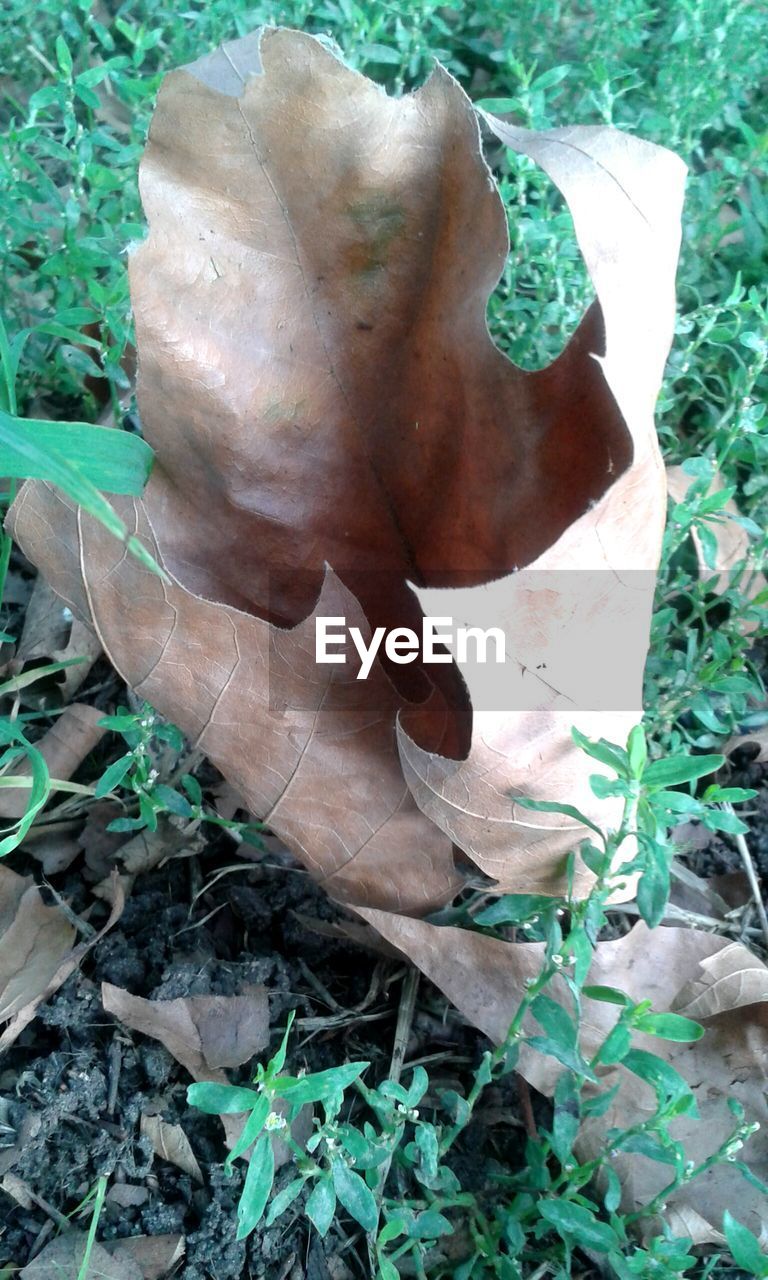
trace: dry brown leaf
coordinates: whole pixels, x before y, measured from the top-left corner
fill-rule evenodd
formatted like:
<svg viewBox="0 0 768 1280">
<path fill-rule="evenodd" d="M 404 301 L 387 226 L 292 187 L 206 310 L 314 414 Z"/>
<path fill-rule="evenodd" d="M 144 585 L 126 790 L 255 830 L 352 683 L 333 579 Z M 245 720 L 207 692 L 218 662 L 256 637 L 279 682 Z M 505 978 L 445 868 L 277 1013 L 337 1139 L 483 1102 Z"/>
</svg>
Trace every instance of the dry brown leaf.
<svg viewBox="0 0 768 1280">
<path fill-rule="evenodd" d="M 144 1280 L 160 1280 L 183 1258 L 185 1251 L 185 1241 L 183 1236 L 176 1234 L 166 1234 L 157 1236 L 134 1236 L 112 1241 L 105 1242 L 103 1247 L 108 1253 L 121 1257 L 128 1257 L 137 1264 Z"/>
<path fill-rule="evenodd" d="M 691 535 L 696 551 L 699 572 L 699 576 L 710 583 L 714 591 L 722 591 L 733 584 L 734 568 L 746 560 L 747 566 L 737 584 L 750 600 L 762 591 L 766 584 L 764 576 L 749 565 L 751 542 L 746 530 L 736 521 L 741 513 L 734 499 L 730 498 L 718 512 L 705 521 L 716 541 L 716 554 L 714 567 L 708 565 L 700 535 L 694 527 Z M 667 468 L 667 479 L 669 495 L 676 502 L 683 502 L 696 477 L 689 476 L 679 465 Z M 717 472 L 708 490 L 708 494 L 718 494 L 727 487 L 723 477 Z"/>
<path fill-rule="evenodd" d="M 752 757 L 752 763 L 765 763 L 768 759 L 768 726 L 754 732 L 735 736 L 729 739 L 722 749 L 725 755 L 730 755 L 740 747 L 756 747 L 756 752 Z"/>
<path fill-rule="evenodd" d="M 64 958 L 70 953 L 76 934 L 75 929 L 58 907 L 46 905 L 38 888 L 34 885 L 31 877 L 21 877 L 0 863 L 0 1023 L 6 1023 L 36 1000 L 45 991 Z"/>
<path fill-rule="evenodd" d="M 38 1256 L 17 1274 L 20 1280 L 78 1280 L 87 1244 L 87 1235 L 82 1232 L 73 1231 L 58 1237 L 45 1247 Z M 126 1253 L 112 1255 L 102 1245 L 95 1243 L 90 1254 L 89 1275 L 100 1280 L 145 1280 L 140 1265 Z"/>
<path fill-rule="evenodd" d="M 262 986 L 248 986 L 237 996 L 202 996 L 153 1001 L 133 996 L 123 989 L 104 982 L 102 986 L 102 998 L 105 1010 L 120 1020 L 124 1025 L 160 1041 L 195 1080 L 226 1080 L 221 1069 L 235 1067 L 251 1060 L 269 1043 L 269 1011 L 266 989 Z"/>
<path fill-rule="evenodd" d="M 16 875 L 4 866 L 0 866 L 0 1020 L 5 1022 L 0 1038 L 0 1055 L 10 1046 L 34 1017 L 38 1006 L 61 986 L 85 956 L 115 924 L 123 911 L 124 897 L 117 878 L 111 881 L 111 909 L 108 919 L 101 929 L 70 950 L 76 930 L 60 908 L 46 906 L 38 889 L 27 879 Z"/>
<path fill-rule="evenodd" d="M 671 154 L 606 128 L 536 134 L 493 124 L 507 143 L 534 157 L 564 191 L 598 297 L 563 354 L 544 371 L 522 372 L 489 339 L 484 314 L 508 247 L 504 210 L 483 159 L 475 114 L 459 86 L 440 68 L 416 94 L 390 99 L 305 34 L 272 30 L 231 44 L 164 80 L 140 179 L 151 234 L 131 260 L 132 292 L 141 360 L 139 407 L 158 460 L 142 503 L 116 505 L 169 572 L 169 582 L 150 576 L 96 525 L 43 485 L 26 485 L 13 513 L 14 535 L 78 615 L 91 621 L 122 676 L 208 754 L 246 803 L 340 900 L 417 913 L 450 899 L 463 881 L 451 854 L 452 839 L 502 885 L 555 890 L 565 852 L 581 833 L 557 818 L 521 822 L 509 799 L 519 789 L 595 808 L 586 780 L 591 767 L 570 745 L 569 724 L 620 739 L 635 718 L 663 515 L 663 480 L 651 415 L 671 335 L 682 167 Z M 320 668 L 314 661 L 314 618 L 341 615 L 368 638 L 372 626 L 421 625 L 420 595 L 446 589 L 469 621 L 482 610 L 486 585 L 499 579 L 518 659 L 529 657 L 513 611 L 536 612 L 541 643 L 555 664 L 555 688 L 532 676 L 534 708 L 474 716 L 455 667 L 375 667 L 368 681 L 356 681 L 354 664 Z M 589 700 L 618 634 L 627 677 L 616 712 Z M 557 640 L 565 624 L 590 640 L 588 669 L 576 671 Z M 508 576 L 530 563 L 563 576 L 552 592 Z M 595 571 L 591 591 L 573 593 L 577 569 Z M 405 778 L 393 732 L 399 717 Z M 631 590 L 617 570 L 639 575 Z"/>
<path fill-rule="evenodd" d="M 63 601 L 42 577 L 37 577 L 24 617 L 24 625 L 11 670 L 19 674 L 30 662 L 52 663 L 77 659 L 76 663 L 59 673 L 59 693 L 63 702 L 68 703 L 83 683 L 101 652 L 101 646 L 92 628 L 71 614 Z M 31 693 L 35 693 L 35 686 L 31 686 Z"/>
<path fill-rule="evenodd" d="M 722 1013 L 768 1001 L 768 968 L 741 944 L 732 943 L 702 961 L 696 976 L 678 991 L 672 1007 L 674 1011 L 695 1020 L 706 1019 Z"/>
<path fill-rule="evenodd" d="M 744 1105 L 747 1121 L 759 1121 L 762 1129 L 752 1138 L 744 1156 L 758 1177 L 768 1181 L 768 1009 L 764 1003 L 748 1004 L 749 995 L 764 1002 L 768 971 L 740 944 L 731 944 L 714 935 L 689 929 L 661 928 L 651 931 L 639 923 L 624 937 L 597 945 L 589 982 L 618 987 L 635 1000 L 650 999 L 655 1010 L 691 1013 L 690 992 L 698 1000 L 692 1016 L 704 1020 L 708 1033 L 694 1044 L 672 1043 L 638 1034 L 636 1044 L 666 1058 L 687 1079 L 697 1101 L 701 1122 L 685 1117 L 674 1121 L 674 1135 L 684 1141 L 689 1158 L 699 1161 L 716 1149 L 734 1127 L 725 1101 L 733 1096 Z M 475 933 L 365 909 L 358 913 L 425 973 L 469 1020 L 497 1043 L 504 1038 L 527 981 L 541 971 L 543 944 L 508 943 Z M 670 1198 L 669 1205 L 679 1213 L 692 1208 L 708 1226 L 699 1230 L 697 1242 L 717 1239 L 724 1208 L 739 1203 L 740 1218 L 758 1233 L 766 1215 L 764 1198 L 729 1165 L 723 1163 Z M 656 1106 L 649 1086 L 624 1072 L 621 1089 L 607 1117 L 583 1125 L 576 1149 L 581 1159 L 588 1159 L 605 1144 L 605 1131 L 611 1126 L 624 1127 L 650 1117 Z M 614 1162 L 623 1185 L 625 1210 L 647 1202 L 670 1181 L 665 1167 L 635 1156 Z M 587 1000 L 584 1007 L 582 1049 L 587 1057 L 594 1053 L 617 1016 L 614 1006 Z M 517 1069 L 539 1090 L 550 1095 L 562 1068 L 555 1061 L 524 1046 Z M 569 1004 L 566 986 L 556 978 L 547 992 Z M 727 989 L 728 974 L 748 975 Z M 728 996 L 740 1004 L 727 1005 Z"/>
<path fill-rule="evenodd" d="M 68 781 L 107 731 L 99 723 L 104 717 L 104 712 L 85 703 L 73 703 L 64 710 L 51 727 L 35 745 L 44 758 L 52 780 Z M 25 813 L 29 803 L 29 790 L 24 788 L 5 788 L 0 791 L 0 818 L 19 818 Z M 14 775 L 31 777 L 31 767 L 26 762 L 16 767 L 12 764 L 9 769 Z"/>
<path fill-rule="evenodd" d="M 157 1115 L 142 1114 L 140 1118 L 140 1133 L 148 1138 L 156 1155 L 162 1159 L 171 1163 L 201 1184 L 204 1182 L 203 1175 L 188 1139 L 181 1125 L 168 1122 Z"/>
</svg>

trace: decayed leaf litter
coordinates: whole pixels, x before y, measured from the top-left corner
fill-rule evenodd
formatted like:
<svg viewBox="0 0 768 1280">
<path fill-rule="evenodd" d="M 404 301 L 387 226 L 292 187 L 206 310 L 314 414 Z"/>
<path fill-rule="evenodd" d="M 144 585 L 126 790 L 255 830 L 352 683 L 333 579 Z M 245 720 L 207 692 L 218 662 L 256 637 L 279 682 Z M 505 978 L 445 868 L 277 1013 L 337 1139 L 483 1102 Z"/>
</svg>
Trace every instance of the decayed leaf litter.
<svg viewBox="0 0 768 1280">
<path fill-rule="evenodd" d="M 581 833 L 558 818 L 522 819 L 509 799 L 516 793 L 574 803 L 604 824 L 610 817 L 589 792 L 591 765 L 572 746 L 569 726 L 619 742 L 640 715 L 640 686 L 666 492 L 652 414 L 672 331 L 682 165 L 669 153 L 606 128 L 574 128 L 538 134 L 485 118 L 504 143 L 540 163 L 565 196 L 598 298 L 560 358 L 540 373 L 523 373 L 503 358 L 488 339 L 484 311 L 506 252 L 503 210 L 482 158 L 474 115 L 461 90 L 441 68 L 414 96 L 389 100 L 306 35 L 272 30 L 236 43 L 165 79 L 141 175 L 151 234 L 130 267 L 140 358 L 139 395 L 145 430 L 159 460 L 143 500 L 120 511 L 168 572 L 168 582 L 147 574 L 92 522 L 45 485 L 27 484 L 11 515 L 13 534 L 79 618 L 89 623 L 127 683 L 178 724 L 334 896 L 353 907 L 436 982 L 470 1019 L 497 1039 L 505 1030 L 513 978 L 539 959 L 533 950 L 412 919 L 449 900 L 463 882 L 452 842 L 503 891 L 559 892 L 565 854 Z M 558 676 L 515 713 L 475 712 L 451 673 L 429 688 L 419 670 L 376 669 L 362 685 L 351 662 L 321 674 L 313 660 L 314 618 L 341 613 L 368 638 L 373 625 L 411 625 L 423 609 L 472 621 L 483 614 L 490 581 L 520 669 L 543 656 Z M 654 988 L 659 1009 L 673 1003 L 667 954 L 684 946 L 688 966 L 671 972 L 698 983 L 721 944 L 708 935 L 660 930 L 639 997 Z M 739 1067 L 753 1108 L 766 1052 L 761 1005 L 749 1001 L 738 1018 Z M 733 1054 L 732 1004 L 710 1013 L 711 1032 L 694 1050 L 704 1080 L 719 1080 L 725 1042 Z M 589 702 L 621 640 L 630 648 L 629 697 L 614 710 Z M 697 1239 L 711 1238 L 724 1203 L 720 1179 L 698 1207 Z M 619 955 L 645 939 L 637 929 L 618 943 L 600 944 L 594 962 L 615 980 Z M 574 661 L 566 638 L 580 629 L 592 639 Z M 561 575 L 549 591 L 524 568 Z M 540 1063 L 521 1068 L 545 1092 Z"/>
</svg>

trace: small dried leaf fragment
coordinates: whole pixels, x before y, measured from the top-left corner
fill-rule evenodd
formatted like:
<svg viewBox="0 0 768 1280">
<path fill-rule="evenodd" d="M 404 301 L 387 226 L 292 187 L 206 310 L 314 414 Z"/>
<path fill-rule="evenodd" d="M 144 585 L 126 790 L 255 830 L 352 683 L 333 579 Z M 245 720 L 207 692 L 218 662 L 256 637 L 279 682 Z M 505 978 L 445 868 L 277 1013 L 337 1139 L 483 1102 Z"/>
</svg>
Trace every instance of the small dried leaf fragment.
<svg viewBox="0 0 768 1280">
<path fill-rule="evenodd" d="M 698 974 L 677 992 L 672 1008 L 675 1012 L 696 1020 L 708 1019 L 722 1013 L 753 1005 L 768 1002 L 768 968 L 740 943 L 732 943 L 701 961 Z"/>
<path fill-rule="evenodd" d="M 157 1115 L 142 1114 L 140 1121 L 140 1131 L 143 1137 L 148 1138 L 156 1155 L 173 1164 L 200 1184 L 204 1182 L 202 1172 L 188 1139 L 181 1125 L 168 1122 Z"/>
<path fill-rule="evenodd" d="M 127 1257 L 137 1264 L 144 1280 L 162 1280 L 185 1255 L 185 1241 L 183 1236 L 176 1234 L 164 1234 L 156 1236 L 134 1236 L 106 1242 L 103 1247 L 109 1253 L 121 1258 Z"/>
<path fill-rule="evenodd" d="M 102 998 L 105 1010 L 119 1019 L 124 1025 L 160 1041 L 179 1063 L 197 1080 L 223 1080 L 222 1068 L 231 1068 L 252 1060 L 269 1042 L 269 1013 L 266 989 L 262 986 L 250 986 L 237 996 L 204 996 L 152 1001 L 133 996 L 123 989 L 104 982 L 102 986 Z"/>
<path fill-rule="evenodd" d="M 31 877 L 25 879 L 0 864 L 0 1022 L 6 1022 L 38 999 L 47 988 L 63 959 L 70 953 L 76 934 L 75 929 L 58 907 L 46 905 Z"/>
<path fill-rule="evenodd" d="M 85 956 L 115 924 L 123 910 L 124 898 L 118 881 L 113 879 L 110 884 L 110 915 L 100 930 L 72 949 L 76 929 L 60 908 L 46 906 L 39 891 L 31 882 L 0 865 L 0 1020 L 6 1023 L 0 1035 L 0 1054 L 8 1048 L 33 1018 L 39 1005 L 58 989 Z"/>
</svg>

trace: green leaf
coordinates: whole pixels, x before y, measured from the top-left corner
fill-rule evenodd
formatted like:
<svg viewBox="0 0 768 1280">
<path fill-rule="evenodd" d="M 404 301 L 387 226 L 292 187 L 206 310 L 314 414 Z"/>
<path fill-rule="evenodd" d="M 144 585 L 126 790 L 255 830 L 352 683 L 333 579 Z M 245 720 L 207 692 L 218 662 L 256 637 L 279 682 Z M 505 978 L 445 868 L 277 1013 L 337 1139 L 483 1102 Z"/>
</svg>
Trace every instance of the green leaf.
<svg viewBox="0 0 768 1280">
<path fill-rule="evenodd" d="M 565 1072 L 558 1079 L 554 1095 L 554 1110 L 552 1132 L 552 1147 L 562 1166 L 569 1160 L 580 1125 L 580 1097 L 571 1072 Z"/>
<path fill-rule="evenodd" d="M 592 740 L 588 738 L 576 728 L 572 727 L 571 734 L 574 741 L 586 754 L 611 768 L 618 776 L 626 777 L 628 760 L 627 754 L 624 750 L 602 739 Z"/>
<path fill-rule="evenodd" d="M 206 1113 L 214 1115 L 237 1114 L 253 1110 L 264 1096 L 252 1089 L 209 1082 L 195 1083 L 187 1088 L 187 1103 Z"/>
<path fill-rule="evenodd" d="M 342 1065 L 302 1077 L 288 1083 L 283 1084 L 280 1077 L 274 1078 L 274 1086 L 279 1095 L 284 1098 L 293 1106 L 322 1101 L 342 1094 L 369 1066 L 369 1062 L 357 1062 Z"/>
<path fill-rule="evenodd" d="M 247 1169 L 244 1187 L 238 1206 L 238 1220 L 237 1239 L 241 1240 L 246 1238 L 256 1226 L 260 1220 L 272 1189 L 274 1178 L 274 1155 L 271 1141 L 268 1135 L 264 1135 L 257 1143 Z"/>
<path fill-rule="evenodd" d="M 608 1034 L 595 1055 L 594 1062 L 598 1064 L 610 1065 L 621 1062 L 625 1058 L 631 1047 L 631 1035 L 626 1025 L 622 1022 L 617 1022 Z"/>
<path fill-rule="evenodd" d="M 516 804 L 523 808 L 538 812 L 557 813 L 571 818 L 578 823 L 586 826 L 602 838 L 602 831 L 590 819 L 574 806 L 551 801 L 536 800 L 514 794 L 512 798 Z"/>
<path fill-rule="evenodd" d="M 549 1037 L 566 1048 L 572 1049 L 576 1045 L 577 1037 L 577 1027 L 569 1013 L 556 1001 L 545 995 L 539 995 L 533 1001 L 530 1007 L 532 1015 L 540 1024 Z"/>
<path fill-rule="evenodd" d="M 539 1214 L 553 1226 L 565 1240 L 601 1252 L 607 1252 L 619 1246 L 619 1239 L 615 1232 L 609 1225 L 598 1220 L 591 1211 L 570 1201 L 549 1199 L 542 1199 L 539 1206 Z"/>
<path fill-rule="evenodd" d="M 270 1061 L 268 1065 L 267 1074 L 268 1078 L 274 1078 L 283 1068 L 285 1063 L 287 1052 L 287 1048 L 290 1032 L 296 1015 L 295 1010 L 291 1010 L 288 1016 L 286 1028 L 279 1047 L 274 1056 Z"/>
<path fill-rule="evenodd" d="M 678 1100 L 689 1099 L 694 1102 L 692 1091 L 683 1077 L 668 1063 L 656 1055 L 637 1049 L 633 1049 L 623 1057 L 623 1066 L 651 1085 L 661 1101 L 670 1103 Z M 692 1110 L 689 1114 L 695 1114 Z"/>
<path fill-rule="evenodd" d="M 87 466 L 82 469 L 54 447 L 42 448 L 38 440 L 18 426 L 26 421 L 0 410 L 0 474 L 44 479 L 62 489 L 69 497 L 97 520 L 149 569 L 163 577 L 163 572 L 141 542 L 129 533 L 124 523 L 86 473 Z M 93 431 L 104 431 L 119 439 L 134 440 L 139 443 L 138 438 L 104 428 L 91 427 L 87 424 L 74 424 L 84 426 Z M 60 434 L 61 424 L 43 424 L 57 427 Z"/>
<path fill-rule="evenodd" d="M 647 746 L 645 734 L 641 725 L 636 725 L 631 730 L 628 739 L 627 751 L 630 769 L 633 778 L 640 779 L 643 775 L 647 762 Z"/>
<path fill-rule="evenodd" d="M 379 1210 L 372 1192 L 361 1176 L 353 1171 L 343 1162 L 335 1161 L 332 1168 L 333 1186 L 339 1201 L 354 1220 L 368 1232 L 375 1232 L 378 1223 Z"/>
<path fill-rule="evenodd" d="M 620 1136 L 615 1140 L 619 1143 L 621 1151 L 633 1154 L 639 1154 L 658 1162 L 673 1166 L 678 1165 L 678 1158 L 674 1148 L 666 1147 L 657 1140 L 651 1133 L 638 1133 L 621 1142 Z"/>
<path fill-rule="evenodd" d="M 603 1203 L 605 1208 L 608 1213 L 615 1213 L 620 1206 L 622 1193 L 621 1184 L 617 1174 L 610 1166 L 606 1166 L 603 1171 L 605 1183 L 605 1190 Z"/>
<path fill-rule="evenodd" d="M 153 462 L 153 451 L 143 439 L 129 432 L 80 422 L 61 422 L 21 418 L 0 410 L 0 473 L 21 478 L 37 478 L 57 483 L 57 465 L 49 463 L 51 458 L 61 459 L 66 466 L 74 469 L 80 477 L 104 492 L 121 495 L 139 496 L 147 483 Z"/>
<path fill-rule="evenodd" d="M 293 1180 L 271 1200 L 265 1224 L 269 1227 L 278 1217 L 282 1215 L 299 1196 L 305 1184 L 305 1178 L 299 1177 Z"/>
<path fill-rule="evenodd" d="M 522 923 L 547 910 L 552 904 L 552 899 L 541 895 L 519 894 L 507 894 L 485 908 L 474 916 L 475 923 L 488 926 Z"/>
<path fill-rule="evenodd" d="M 654 1013 L 642 1015 L 633 1020 L 636 1029 L 651 1035 L 671 1041 L 685 1043 L 698 1041 L 705 1033 L 705 1029 L 699 1024 L 683 1016 L 672 1013 Z"/>
<path fill-rule="evenodd" d="M 152 795 L 169 812 L 180 817 L 189 818 L 192 814 L 192 808 L 188 800 L 177 791 L 163 784 L 158 784 L 152 788 Z"/>
<path fill-rule="evenodd" d="M 407 1234 L 411 1239 L 426 1240 L 432 1240 L 453 1233 L 453 1227 L 449 1220 L 441 1213 L 433 1208 L 417 1213 L 407 1229 Z"/>
<path fill-rule="evenodd" d="M 306 1214 L 317 1230 L 321 1238 L 325 1237 L 333 1220 L 336 1207 L 336 1194 L 330 1174 L 325 1174 L 317 1182 L 306 1202 L 305 1209 Z"/>
<path fill-rule="evenodd" d="M 60 69 L 68 78 L 71 78 L 73 67 L 73 60 L 69 49 L 63 37 L 60 34 L 56 39 L 55 47 L 57 62 Z"/>
<path fill-rule="evenodd" d="M 260 1095 L 256 1104 L 248 1117 L 236 1142 L 228 1154 L 225 1163 L 225 1170 L 230 1171 L 234 1161 L 246 1152 L 250 1146 L 254 1143 L 263 1129 L 268 1116 L 271 1110 L 271 1098 L 265 1093 Z"/>
<path fill-rule="evenodd" d="M 135 761 L 132 753 L 128 753 L 108 767 L 95 786 L 95 798 L 102 798 L 114 790 L 125 778 Z"/>
<path fill-rule="evenodd" d="M 683 756 L 655 761 L 650 764 L 644 773 L 643 782 L 646 786 L 668 787 L 692 781 L 715 772 L 722 767 L 725 761 L 723 755 Z"/>
<path fill-rule="evenodd" d="M 583 995 L 594 1000 L 624 1006 L 630 1003 L 629 998 L 622 992 L 615 988 L 599 985 L 591 985 L 583 987 Z"/>
<path fill-rule="evenodd" d="M 726 1209 L 723 1216 L 723 1230 L 733 1259 L 737 1266 L 758 1277 L 765 1277 L 768 1273 L 768 1258 L 761 1248 L 758 1240 L 751 1231 L 734 1218 Z"/>
<path fill-rule="evenodd" d="M 406 1099 L 406 1105 L 411 1108 L 416 1107 L 425 1095 L 429 1086 L 429 1078 L 425 1069 L 420 1066 L 418 1066 L 413 1069 L 410 1085 L 408 1087 Z"/>
</svg>

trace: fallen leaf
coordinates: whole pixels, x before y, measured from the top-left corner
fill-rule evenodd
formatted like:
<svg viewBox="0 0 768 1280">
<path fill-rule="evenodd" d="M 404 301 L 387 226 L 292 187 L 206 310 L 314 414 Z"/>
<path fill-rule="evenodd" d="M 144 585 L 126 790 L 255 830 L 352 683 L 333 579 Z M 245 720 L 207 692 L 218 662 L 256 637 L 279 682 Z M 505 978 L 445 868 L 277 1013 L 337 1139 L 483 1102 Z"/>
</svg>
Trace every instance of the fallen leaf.
<svg viewBox="0 0 768 1280">
<path fill-rule="evenodd" d="M 144 1280 L 161 1280 L 185 1255 L 185 1241 L 183 1236 L 176 1234 L 165 1234 L 157 1236 L 134 1236 L 112 1241 L 105 1242 L 103 1247 L 108 1253 L 122 1257 L 128 1257 L 137 1264 Z"/>
<path fill-rule="evenodd" d="M 19 876 L 4 865 L 0 865 L 0 1023 L 7 1022 L 37 999 L 46 990 L 64 958 L 70 953 L 76 934 L 74 927 L 58 907 L 46 905 L 39 890 L 30 877 Z"/>
<path fill-rule="evenodd" d="M 78 966 L 84 957 L 116 923 L 123 911 L 124 897 L 117 879 L 111 882 L 111 909 L 108 919 L 100 930 L 71 949 L 76 929 L 60 908 L 46 906 L 38 889 L 31 882 L 0 865 L 0 1020 L 6 1023 L 0 1035 L 0 1055 L 12 1044 L 34 1017 L 38 1007 L 54 993 Z"/>
<path fill-rule="evenodd" d="M 58 1237 L 45 1247 L 38 1256 L 18 1273 L 20 1280 L 67 1280 L 78 1280 L 87 1244 L 87 1237 L 85 1233 L 74 1231 Z M 90 1256 L 89 1275 L 100 1280 L 145 1280 L 140 1267 L 128 1254 L 110 1254 L 100 1243 L 94 1243 Z"/>
<path fill-rule="evenodd" d="M 86 679 L 101 651 L 101 646 L 92 627 L 75 617 L 44 579 L 40 576 L 36 579 L 24 617 L 24 624 L 11 669 L 17 675 L 29 664 L 67 662 L 77 658 L 76 663 L 57 674 L 58 693 L 63 703 L 68 703 Z M 35 686 L 31 686 L 31 693 L 35 693 Z"/>
<path fill-rule="evenodd" d="M 269 1043 L 269 1013 L 266 989 L 262 986 L 248 986 L 237 996 L 202 996 L 153 1001 L 130 995 L 127 991 L 107 983 L 102 983 L 102 998 L 105 1010 L 120 1020 L 124 1025 L 160 1041 L 195 1080 L 225 1080 L 221 1068 L 233 1068 L 251 1060 Z"/>
<path fill-rule="evenodd" d="M 768 726 L 754 732 L 733 736 L 727 741 L 722 749 L 725 755 L 730 755 L 739 748 L 748 747 L 754 750 L 751 759 L 751 763 L 765 763 L 768 759 Z"/>
<path fill-rule="evenodd" d="M 733 1129 L 733 1118 L 725 1103 L 733 1096 L 744 1105 L 747 1120 L 761 1125 L 743 1154 L 756 1176 L 768 1182 L 768 1009 L 765 1003 L 768 971 L 746 948 L 701 931 L 666 927 L 650 931 L 640 922 L 624 937 L 598 944 L 588 982 L 618 987 L 634 1000 L 650 999 L 655 1010 L 682 1012 L 706 1023 L 706 1036 L 694 1044 L 675 1043 L 638 1034 L 637 1045 L 665 1058 L 686 1078 L 696 1098 L 701 1120 L 679 1117 L 671 1130 L 685 1145 L 688 1157 L 698 1162 L 714 1151 Z M 472 932 L 371 910 L 357 912 L 428 977 L 471 1022 L 497 1043 L 503 1039 L 519 1003 L 525 982 L 540 973 L 543 944 L 509 943 Z M 758 1233 L 766 1215 L 764 1195 L 747 1183 L 730 1164 L 722 1163 L 669 1198 L 669 1207 L 679 1213 L 692 1208 L 703 1221 L 696 1243 L 717 1239 L 724 1209 L 738 1203 L 742 1220 Z M 636 1077 L 622 1071 L 616 1076 L 621 1090 L 606 1117 L 583 1124 L 575 1149 L 582 1161 L 605 1148 L 605 1133 L 612 1125 L 624 1128 L 650 1117 L 656 1108 L 651 1089 Z M 621 1157 L 612 1163 L 622 1182 L 624 1210 L 649 1202 L 670 1180 L 664 1166 L 634 1157 Z M 581 1046 L 586 1057 L 594 1053 L 617 1017 L 614 1006 L 587 999 L 584 1008 Z M 563 1067 L 524 1045 L 517 1070 L 536 1088 L 550 1096 Z M 562 979 L 554 979 L 547 993 L 570 1007 L 570 997 Z M 600 1085 L 610 1085 L 615 1069 L 609 1068 Z"/>
<path fill-rule="evenodd" d="M 40 863 L 45 877 L 56 875 L 67 869 L 78 857 L 81 851 L 79 836 L 82 821 L 78 820 L 63 821 L 42 825 L 33 825 L 27 833 L 24 840 L 24 851 Z"/>
<path fill-rule="evenodd" d="M 168 573 L 168 581 L 149 575 L 94 523 L 45 485 L 26 485 L 11 516 L 14 535 L 77 615 L 90 622 L 127 683 L 176 723 L 331 894 L 344 901 L 420 914 L 451 899 L 464 880 L 453 859 L 453 841 L 500 885 L 557 891 L 565 855 L 583 830 L 548 814 L 530 822 L 511 802 L 521 791 L 597 809 L 586 780 L 593 767 L 571 745 L 570 724 L 619 740 L 639 714 L 641 676 L 663 520 L 664 486 L 651 415 L 671 337 L 683 167 L 671 154 L 607 128 L 531 133 L 491 122 L 504 141 L 541 163 L 566 196 L 598 297 L 560 358 L 532 374 L 514 367 L 490 341 L 484 315 L 508 248 L 505 212 L 483 158 L 475 112 L 456 82 L 440 67 L 416 94 L 390 99 L 308 35 L 273 29 L 228 45 L 164 80 L 140 177 L 150 236 L 132 257 L 131 282 L 140 358 L 141 419 L 158 459 L 142 502 L 115 504 Z M 510 680 L 512 701 L 501 714 L 473 708 L 455 666 L 376 664 L 361 682 L 351 641 L 344 666 L 315 662 L 315 618 L 341 615 L 368 640 L 373 626 L 420 626 L 426 595 L 450 596 L 457 615 L 474 621 L 496 581 L 496 593 L 519 667 L 532 649 L 515 616 L 535 617 L 537 641 L 556 669 Z M 583 670 L 560 641 L 565 626 L 578 637 Z M 622 664 L 604 662 L 620 636 Z M 514 571 L 533 563 L 537 577 L 526 580 Z"/>
<path fill-rule="evenodd" d="M 67 707 L 35 745 L 45 759 L 51 778 L 68 782 L 84 760 L 101 740 L 106 731 L 100 724 L 105 712 L 85 703 L 73 703 Z M 0 818 L 19 818 L 25 813 L 29 803 L 29 789 L 8 787 L 0 790 Z M 14 775 L 31 777 L 31 767 L 25 762 L 17 767 L 11 764 L 10 770 Z"/>
<path fill-rule="evenodd" d="M 167 1122 L 159 1116 L 142 1114 L 140 1118 L 140 1133 L 148 1138 L 156 1155 L 173 1164 L 201 1184 L 205 1181 L 188 1139 L 181 1125 Z"/>
<path fill-rule="evenodd" d="M 742 945 L 734 942 L 701 961 L 697 976 L 679 990 L 671 1007 L 676 1012 L 695 1020 L 707 1019 L 721 1013 L 768 1001 L 768 968 Z"/>
</svg>

